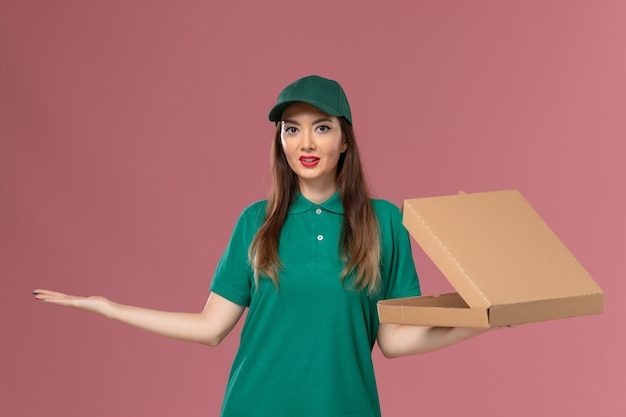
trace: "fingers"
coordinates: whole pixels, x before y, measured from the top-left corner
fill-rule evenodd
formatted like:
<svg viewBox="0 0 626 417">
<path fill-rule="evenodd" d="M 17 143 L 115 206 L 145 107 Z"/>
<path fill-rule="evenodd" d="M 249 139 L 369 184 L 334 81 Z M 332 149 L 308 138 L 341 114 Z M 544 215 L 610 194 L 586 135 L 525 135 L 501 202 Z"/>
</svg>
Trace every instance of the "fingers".
<svg viewBox="0 0 626 417">
<path fill-rule="evenodd" d="M 95 296 L 85 297 L 70 295 L 63 293 L 42 289 L 38 289 L 33 291 L 35 299 L 47 303 L 70 307 L 102 314 L 110 304 L 109 300 L 100 296 Z"/>
<path fill-rule="evenodd" d="M 502 325 L 504 326 L 498 326 L 491 329 L 497 330 L 504 329 L 508 329 L 518 326 L 516 325 Z"/>
<path fill-rule="evenodd" d="M 33 295 L 34 294 L 36 299 L 40 299 L 54 297 L 63 297 L 67 296 L 66 294 L 58 292 L 42 289 L 37 289 L 33 291 Z"/>
<path fill-rule="evenodd" d="M 70 306 L 74 306 L 75 302 L 78 297 L 71 296 L 63 293 L 42 289 L 38 289 L 32 292 L 35 296 L 35 299 L 48 303 Z"/>
</svg>

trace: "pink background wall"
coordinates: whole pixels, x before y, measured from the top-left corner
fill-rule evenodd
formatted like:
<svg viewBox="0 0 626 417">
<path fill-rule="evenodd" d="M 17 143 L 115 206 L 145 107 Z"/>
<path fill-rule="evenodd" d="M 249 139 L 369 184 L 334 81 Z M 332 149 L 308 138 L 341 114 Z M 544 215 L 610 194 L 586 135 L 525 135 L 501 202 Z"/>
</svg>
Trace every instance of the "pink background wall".
<svg viewBox="0 0 626 417">
<path fill-rule="evenodd" d="M 296 78 L 314 73 L 340 80 L 351 99 L 357 134 L 374 194 L 400 204 L 403 198 L 514 188 L 521 191 L 606 291 L 606 312 L 602 315 L 535 324 L 495 332 L 433 354 L 390 361 L 375 353 L 385 417 L 424 415 L 505 416 L 626 416 L 625 312 L 623 270 L 625 223 L 623 143 L 626 136 L 626 1 L 479 1 L 292 2 L 4 1 L 0 5 L 0 169 L 1 367 L 0 414 L 8 416 L 217 416 L 238 336 L 237 330 L 217 349 L 165 340 L 92 315 L 30 301 L 30 290 L 43 287 L 84 294 L 102 294 L 121 302 L 171 310 L 199 310 L 203 305 L 214 268 L 241 208 L 266 194 L 269 145 L 273 130 L 265 115 L 282 87 Z M 445 291 L 448 284 L 416 248 L 415 255 L 425 293 Z"/>
</svg>

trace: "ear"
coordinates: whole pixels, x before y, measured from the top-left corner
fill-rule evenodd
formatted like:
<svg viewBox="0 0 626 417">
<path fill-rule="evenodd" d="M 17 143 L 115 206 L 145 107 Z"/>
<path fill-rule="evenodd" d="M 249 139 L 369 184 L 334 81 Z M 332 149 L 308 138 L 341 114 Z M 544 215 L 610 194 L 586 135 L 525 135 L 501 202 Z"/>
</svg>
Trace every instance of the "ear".
<svg viewBox="0 0 626 417">
<path fill-rule="evenodd" d="M 344 140 L 342 140 L 342 144 L 341 153 L 343 153 L 348 149 L 348 145 L 346 141 Z"/>
</svg>

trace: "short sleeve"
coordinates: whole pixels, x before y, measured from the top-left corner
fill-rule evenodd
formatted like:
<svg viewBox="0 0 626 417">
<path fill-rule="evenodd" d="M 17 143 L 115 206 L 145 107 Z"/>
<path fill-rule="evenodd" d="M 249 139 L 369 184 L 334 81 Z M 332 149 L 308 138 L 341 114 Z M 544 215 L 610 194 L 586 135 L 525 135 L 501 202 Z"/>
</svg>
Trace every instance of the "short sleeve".
<svg viewBox="0 0 626 417">
<path fill-rule="evenodd" d="M 384 299 L 389 299 L 416 296 L 421 295 L 419 281 L 412 254 L 409 234 L 402 223 L 402 215 L 398 207 L 388 202 L 381 200 L 374 200 L 374 206 L 378 216 L 381 230 L 382 255 L 381 272 L 383 284 L 380 296 Z"/>
<path fill-rule="evenodd" d="M 221 258 L 216 268 L 211 285 L 210 290 L 235 303 L 242 306 L 249 306 L 251 298 L 251 290 L 254 280 L 253 271 L 248 258 L 248 251 L 251 243 L 263 219 L 265 211 L 265 201 L 254 204 L 244 210 L 236 223 L 228 245 Z"/>
</svg>

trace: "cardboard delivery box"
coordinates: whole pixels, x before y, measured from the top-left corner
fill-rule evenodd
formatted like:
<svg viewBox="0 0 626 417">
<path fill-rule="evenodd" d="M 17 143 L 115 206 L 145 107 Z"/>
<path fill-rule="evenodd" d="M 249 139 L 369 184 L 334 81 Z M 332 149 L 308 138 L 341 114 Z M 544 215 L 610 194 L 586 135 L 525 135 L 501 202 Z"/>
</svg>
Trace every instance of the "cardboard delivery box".
<svg viewBox="0 0 626 417">
<path fill-rule="evenodd" d="M 378 306 L 380 322 L 387 323 L 461 327 L 493 327 L 564 318 L 603 312 L 603 292 L 577 260 L 517 190 L 500 191 L 405 200 L 403 207 L 403 222 L 408 231 L 458 292 L 436 296 L 423 296 L 379 301 Z"/>
</svg>

